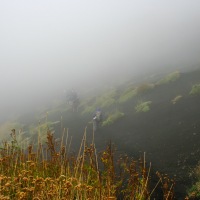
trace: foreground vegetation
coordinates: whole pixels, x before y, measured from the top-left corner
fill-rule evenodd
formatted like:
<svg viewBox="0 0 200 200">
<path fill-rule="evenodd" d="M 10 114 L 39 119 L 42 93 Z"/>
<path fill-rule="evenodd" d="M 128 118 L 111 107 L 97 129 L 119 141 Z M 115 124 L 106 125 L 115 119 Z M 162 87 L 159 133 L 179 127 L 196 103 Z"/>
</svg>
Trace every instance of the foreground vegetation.
<svg viewBox="0 0 200 200">
<path fill-rule="evenodd" d="M 197 167 L 192 170 L 191 175 L 194 180 L 194 184 L 192 186 L 188 191 L 188 195 L 191 199 L 193 198 L 200 199 L 200 163 L 196 166 Z"/>
<path fill-rule="evenodd" d="M 13 129 L 11 134 L 12 142 L 3 142 L 0 151 L 0 199 L 47 199 L 98 199 L 112 200 L 117 199 L 150 199 L 154 193 L 156 188 L 162 186 L 163 199 L 174 199 L 173 188 L 174 190 L 174 183 L 170 181 L 167 177 L 163 177 L 158 173 L 158 183 L 154 186 L 150 188 L 150 170 L 151 166 L 147 167 L 145 160 L 145 153 L 143 158 L 136 161 L 125 156 L 121 156 L 117 159 L 115 158 L 113 145 L 109 144 L 105 150 L 98 155 L 96 151 L 94 140 L 88 146 L 86 139 L 86 131 L 84 134 L 77 156 L 69 153 L 70 143 L 68 140 L 68 134 L 63 131 L 62 140 L 58 143 L 52 134 L 48 129 L 46 137 L 46 144 L 41 144 L 39 136 L 37 145 L 30 145 L 25 149 L 18 143 L 15 130 Z"/>
<path fill-rule="evenodd" d="M 58 132 L 63 129 L 62 114 L 66 118 L 70 115 L 75 118 L 79 116 L 86 118 L 92 114 L 98 106 L 105 112 L 102 124 L 102 129 L 112 125 L 123 119 L 125 120 L 129 113 L 125 109 L 127 103 L 133 116 L 141 116 L 150 111 L 154 112 L 156 101 L 149 94 L 155 90 L 166 88 L 165 86 L 178 80 L 182 75 L 178 72 L 174 72 L 156 81 L 135 84 L 131 83 L 117 88 L 111 88 L 86 99 L 80 99 L 80 103 L 77 113 L 72 113 L 70 105 L 61 104 L 46 111 L 41 111 L 41 115 L 37 116 L 34 123 L 27 126 L 17 122 L 7 122 L 0 126 L 0 134 L 1 138 L 5 138 L 7 142 L 0 143 L 0 199 L 104 199 L 154 199 L 157 194 L 157 189 L 159 188 L 163 196 L 155 199 L 174 199 L 173 189 L 175 184 L 166 177 L 163 177 L 158 174 L 157 183 L 152 184 L 152 180 L 150 174 L 150 167 L 146 165 L 144 157 L 139 160 L 135 160 L 131 159 L 126 156 L 116 156 L 112 144 L 108 145 L 100 154 L 96 152 L 94 141 L 88 143 L 85 132 L 79 151 L 75 154 L 70 153 L 70 143 L 68 135 L 64 130 L 60 141 L 53 136 L 53 131 Z M 167 101 L 175 106 L 185 101 L 188 96 L 191 99 L 198 97 L 200 93 L 200 86 L 199 82 L 195 80 L 185 91 L 177 91 L 171 94 Z M 199 165 L 194 172 L 195 178 L 193 186 L 187 191 L 190 199 L 200 199 L 200 186 Z M 14 129 L 11 135 L 12 141 L 10 141 L 8 132 L 13 126 L 20 131 L 17 134 Z M 60 122 L 56 119 L 61 115 Z"/>
</svg>

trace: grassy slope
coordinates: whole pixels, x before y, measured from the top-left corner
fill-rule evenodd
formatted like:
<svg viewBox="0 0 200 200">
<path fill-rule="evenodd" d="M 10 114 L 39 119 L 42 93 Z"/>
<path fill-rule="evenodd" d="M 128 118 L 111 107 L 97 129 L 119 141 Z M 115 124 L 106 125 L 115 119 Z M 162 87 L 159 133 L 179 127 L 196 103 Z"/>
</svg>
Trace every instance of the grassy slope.
<svg viewBox="0 0 200 200">
<path fill-rule="evenodd" d="M 74 142 L 72 146 L 75 149 L 79 147 L 81 138 L 85 128 L 87 126 L 88 137 L 92 139 L 91 116 L 96 107 L 101 107 L 104 113 L 105 121 L 115 113 L 119 113 L 120 118 L 114 117 L 113 123 L 109 123 L 96 133 L 96 145 L 100 150 L 110 138 L 117 146 L 119 152 L 126 152 L 130 155 L 136 155 L 140 152 L 146 151 L 148 159 L 152 161 L 154 168 L 165 173 L 172 175 L 176 174 L 178 180 L 183 188 L 178 188 L 178 195 L 183 191 L 188 183 L 186 179 L 187 175 L 188 169 L 196 165 L 198 160 L 199 147 L 200 127 L 199 113 L 200 107 L 200 97 L 197 95 L 190 96 L 189 94 L 193 85 L 200 83 L 200 71 L 182 73 L 175 73 L 154 79 L 151 76 L 151 81 L 145 80 L 145 82 L 138 84 L 133 84 L 132 80 L 115 88 L 106 90 L 92 97 L 81 99 L 81 104 L 78 113 L 73 113 L 68 106 L 64 104 L 52 109 L 48 110 L 48 114 L 44 113 L 37 118 L 33 118 L 29 125 L 28 121 L 24 128 L 27 134 L 34 138 L 40 130 L 43 135 L 48 121 L 48 126 L 53 128 L 57 137 L 61 136 L 61 130 L 65 127 L 69 129 L 69 132 L 73 137 Z M 150 107 L 148 112 L 136 112 L 135 108 L 140 102 L 151 102 Z M 38 125 L 39 120 L 43 127 Z M 24 123 L 23 118 L 21 121 Z M 175 104 L 173 103 L 175 98 Z"/>
</svg>

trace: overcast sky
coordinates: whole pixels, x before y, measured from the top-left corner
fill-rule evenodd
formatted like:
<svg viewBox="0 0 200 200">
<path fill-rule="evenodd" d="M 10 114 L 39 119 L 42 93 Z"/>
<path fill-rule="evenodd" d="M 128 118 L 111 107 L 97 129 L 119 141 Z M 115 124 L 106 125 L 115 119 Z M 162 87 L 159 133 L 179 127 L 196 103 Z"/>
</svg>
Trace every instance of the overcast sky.
<svg viewBox="0 0 200 200">
<path fill-rule="evenodd" d="M 1 96 L 0 109 L 1 114 L 9 110 L 31 105 L 40 99 L 58 90 L 61 94 L 64 89 L 74 87 L 90 82 L 95 83 L 95 79 L 100 80 L 103 76 L 103 80 L 109 77 L 122 76 L 139 73 L 143 71 L 154 69 L 155 67 L 164 68 L 187 66 L 189 67 L 200 62 L 200 0 L 0 0 L 0 92 Z"/>
</svg>

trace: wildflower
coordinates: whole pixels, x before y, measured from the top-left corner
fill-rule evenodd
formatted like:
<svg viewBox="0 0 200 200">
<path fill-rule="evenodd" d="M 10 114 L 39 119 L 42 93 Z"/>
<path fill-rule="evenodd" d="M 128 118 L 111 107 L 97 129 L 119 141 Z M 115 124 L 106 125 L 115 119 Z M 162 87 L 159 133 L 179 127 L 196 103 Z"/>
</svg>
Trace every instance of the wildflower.
<svg viewBox="0 0 200 200">
<path fill-rule="evenodd" d="M 10 187 L 11 186 L 11 182 L 7 182 L 5 185 L 5 187 Z"/>
<path fill-rule="evenodd" d="M 67 188 L 68 188 L 72 187 L 72 183 L 70 181 L 66 181 L 65 186 Z"/>
<path fill-rule="evenodd" d="M 116 200 L 116 197 L 110 196 L 111 197 L 107 197 L 106 200 Z"/>
<path fill-rule="evenodd" d="M 28 182 L 28 178 L 27 177 L 23 177 L 23 179 L 21 179 L 25 182 Z"/>
</svg>

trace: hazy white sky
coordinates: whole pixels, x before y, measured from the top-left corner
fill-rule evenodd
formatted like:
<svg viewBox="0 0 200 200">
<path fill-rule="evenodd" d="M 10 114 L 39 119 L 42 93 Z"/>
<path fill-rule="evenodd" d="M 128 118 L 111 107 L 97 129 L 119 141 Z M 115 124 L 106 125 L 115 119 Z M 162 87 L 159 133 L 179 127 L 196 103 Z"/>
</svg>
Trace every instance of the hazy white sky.
<svg viewBox="0 0 200 200">
<path fill-rule="evenodd" d="M 173 66 L 178 68 L 182 65 L 189 66 L 200 62 L 200 0 L 0 0 L 0 88 L 1 100 L 0 111 L 5 112 L 8 108 L 13 109 L 22 106 L 31 104 L 55 91 L 61 91 L 67 87 L 72 87 L 83 84 L 98 79 L 127 74 L 139 72 L 156 67 L 165 68 Z"/>
</svg>

